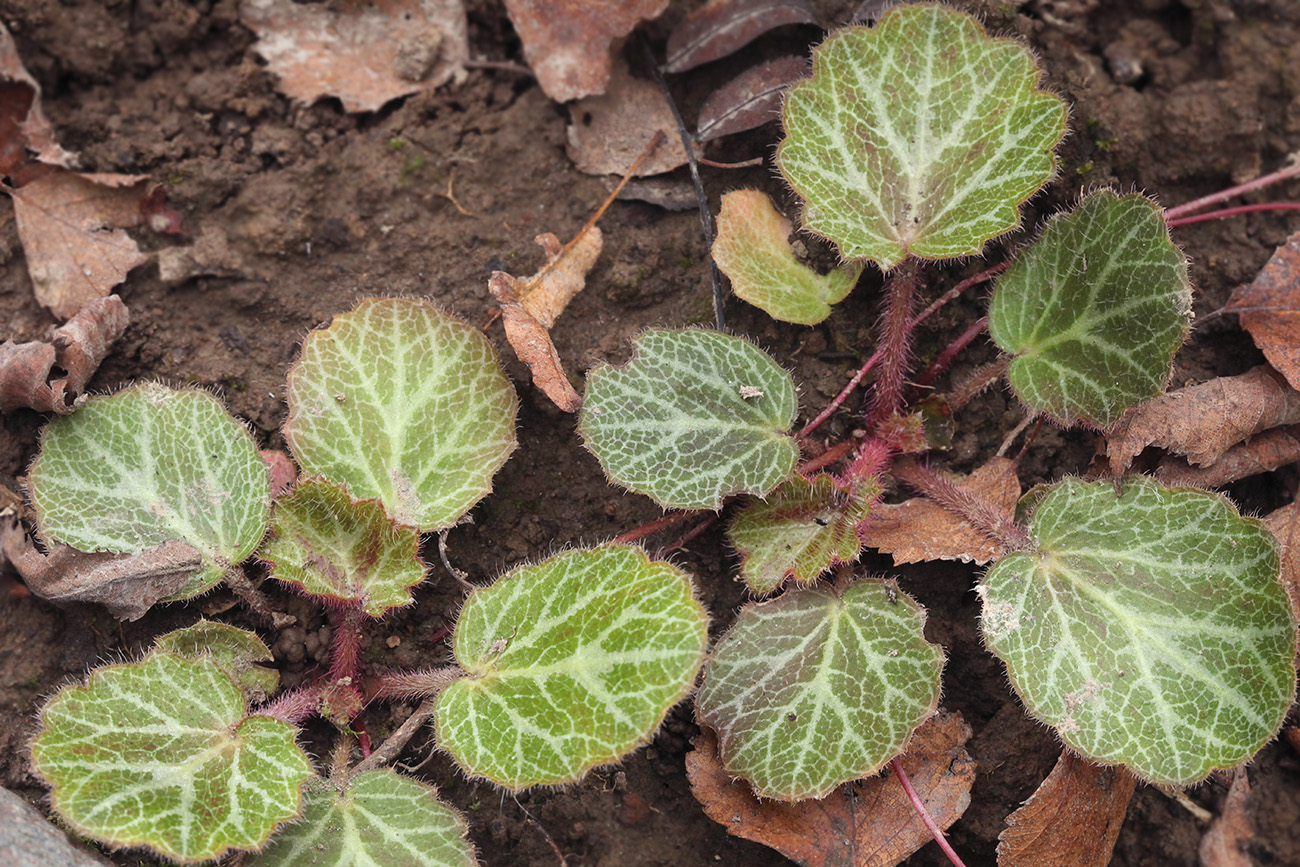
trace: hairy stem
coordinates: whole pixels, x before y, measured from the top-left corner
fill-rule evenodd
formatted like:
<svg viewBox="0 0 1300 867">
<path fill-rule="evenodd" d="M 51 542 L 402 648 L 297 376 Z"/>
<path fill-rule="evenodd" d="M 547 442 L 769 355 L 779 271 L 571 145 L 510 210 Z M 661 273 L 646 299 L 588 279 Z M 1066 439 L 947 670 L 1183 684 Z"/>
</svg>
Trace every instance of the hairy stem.
<svg viewBox="0 0 1300 867">
<path fill-rule="evenodd" d="M 344 605 L 331 608 L 332 646 L 328 680 L 338 681 L 348 678 L 355 682 L 359 674 L 362 633 L 362 624 L 366 616 L 359 607 L 352 605 Z"/>
<path fill-rule="evenodd" d="M 872 405 L 867 418 L 867 429 L 871 429 L 900 409 L 910 352 L 910 339 L 913 331 L 912 312 L 919 280 L 919 262 L 907 258 L 887 280 L 885 308 L 882 313 L 880 338 L 878 344 L 880 360 Z"/>
<path fill-rule="evenodd" d="M 943 831 L 938 825 L 913 787 L 909 778 L 898 759 L 894 758 L 890 764 L 891 768 L 902 786 L 911 804 L 944 854 L 955 867 L 965 867 L 964 862 L 947 841 Z"/>
<path fill-rule="evenodd" d="M 937 356 L 916 380 L 916 385 L 924 387 L 930 384 L 951 365 L 952 361 L 963 351 L 979 336 L 987 330 L 988 322 L 987 317 L 982 317 L 973 323 Z"/>
<path fill-rule="evenodd" d="M 442 689 L 459 679 L 468 676 L 466 672 L 458 666 L 453 665 L 419 671 L 387 673 L 371 681 L 367 690 L 371 698 L 421 698 L 435 695 Z"/>
<path fill-rule="evenodd" d="M 892 474 L 946 510 L 960 517 L 989 538 L 1010 551 L 1031 551 L 1035 547 L 1027 530 L 1015 522 L 1013 517 L 981 498 L 959 487 L 943 476 L 911 459 L 905 459 L 894 463 Z"/>
<path fill-rule="evenodd" d="M 256 714 L 269 716 L 295 726 L 319 712 L 322 688 L 318 683 L 285 692 L 274 700 L 255 710 Z"/>
<path fill-rule="evenodd" d="M 1284 211 L 1300 210 L 1300 202 L 1274 202 L 1232 207 L 1209 212 L 1192 216 L 1173 218 L 1166 218 L 1167 225 L 1171 228 L 1202 222 L 1210 221 L 1253 212 Z"/>
</svg>

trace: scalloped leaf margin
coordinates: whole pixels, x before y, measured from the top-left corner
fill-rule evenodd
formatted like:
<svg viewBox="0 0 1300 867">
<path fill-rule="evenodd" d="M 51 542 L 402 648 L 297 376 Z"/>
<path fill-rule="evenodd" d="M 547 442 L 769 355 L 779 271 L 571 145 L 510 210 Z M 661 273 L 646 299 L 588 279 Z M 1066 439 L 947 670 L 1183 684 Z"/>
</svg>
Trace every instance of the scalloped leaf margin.
<svg viewBox="0 0 1300 867">
<path fill-rule="evenodd" d="M 689 693 L 702 663 L 707 642 L 707 615 L 696 597 L 689 575 L 669 564 L 650 560 L 640 548 L 622 544 L 562 553 L 537 564 L 519 568 L 469 597 L 455 627 L 454 651 L 457 662 L 468 674 L 439 693 L 434 714 L 439 743 L 465 771 L 511 789 L 575 781 L 591 768 L 616 761 L 651 738 L 670 709 Z"/>
<path fill-rule="evenodd" d="M 361 301 L 353 311 L 335 317 L 331 325 L 308 335 L 288 378 L 285 436 L 304 473 L 345 485 L 355 499 L 379 499 L 392 519 L 427 532 L 451 526 L 491 490 L 493 478 L 516 447 L 515 420 L 519 401 L 502 371 L 494 348 L 478 330 L 420 298 L 372 298 Z"/>
<path fill-rule="evenodd" d="M 799 449 L 788 433 L 794 421 L 798 403 L 792 378 L 768 354 L 742 339 L 712 331 L 651 329 L 634 338 L 633 359 L 619 369 L 604 364 L 590 371 L 578 428 L 588 449 L 596 456 L 609 479 L 628 489 L 649 496 L 666 509 L 719 509 L 725 496 L 740 493 L 767 494 L 792 473 Z"/>
<path fill-rule="evenodd" d="M 813 52 L 813 77 L 790 88 L 782 110 L 786 135 L 777 152 L 778 167 L 805 203 L 802 226 L 837 243 L 845 259 L 870 259 L 887 271 L 909 255 L 932 261 L 980 253 L 986 242 L 1020 226 L 1019 207 L 1055 175 L 1054 149 L 1066 131 L 1067 107 L 1060 98 L 1039 88 L 1041 72 L 1029 51 L 1015 40 L 989 37 L 976 19 L 965 13 L 933 3 L 913 3 L 890 8 L 874 28 L 851 27 L 835 32 Z"/>
<path fill-rule="evenodd" d="M 978 589 L 983 601 L 981 625 L 987 647 L 1006 663 L 1013 685 L 1032 715 L 1054 727 L 1065 744 L 1094 761 L 1123 765 L 1155 784 L 1183 786 L 1202 780 L 1214 769 L 1234 767 L 1248 759 L 1275 735 L 1294 699 L 1296 620 L 1280 580 L 1277 542 L 1259 521 L 1241 517 L 1225 498 L 1199 490 L 1168 488 L 1141 477 L 1124 481 L 1118 498 L 1113 483 L 1066 479 L 1038 497 L 1029 528 L 1038 549 L 1007 556 L 991 568 Z"/>
</svg>

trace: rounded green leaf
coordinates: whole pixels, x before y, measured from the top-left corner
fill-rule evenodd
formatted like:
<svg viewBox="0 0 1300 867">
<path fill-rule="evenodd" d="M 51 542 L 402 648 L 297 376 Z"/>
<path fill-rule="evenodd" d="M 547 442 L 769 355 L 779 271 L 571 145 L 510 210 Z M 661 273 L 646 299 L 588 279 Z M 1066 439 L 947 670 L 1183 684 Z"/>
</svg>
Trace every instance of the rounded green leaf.
<svg viewBox="0 0 1300 867">
<path fill-rule="evenodd" d="M 788 577 L 805 584 L 813 581 L 834 564 L 855 561 L 862 546 L 856 529 L 869 517 L 872 502 L 880 494 L 880 486 L 873 481 L 852 487 L 840 484 L 831 476 L 823 474 L 810 481 L 799 476 L 791 477 L 765 500 L 753 499 L 741 507 L 728 530 L 728 538 L 742 558 L 740 574 L 753 594 L 760 596 L 772 594 Z"/>
<path fill-rule="evenodd" d="M 350 780 L 344 792 L 329 787 L 306 793 L 302 819 L 277 835 L 265 851 L 249 860 L 250 867 L 473 867 L 477 864 L 472 845 L 466 840 L 466 823 L 459 813 L 437 799 L 435 789 L 389 770 L 363 772 Z"/>
<path fill-rule="evenodd" d="M 226 569 L 250 556 L 265 533 L 270 497 L 269 474 L 248 431 L 210 394 L 196 390 L 175 390 L 149 382 L 106 397 L 91 398 L 78 412 L 52 420 L 43 431 L 40 451 L 29 475 L 29 488 L 41 536 L 89 552 L 135 553 L 171 540 L 185 541 L 200 552 L 206 564 L 173 599 L 188 598 L 213 587 Z"/>
<path fill-rule="evenodd" d="M 214 621 L 201 620 L 196 624 L 166 634 L 155 640 L 154 649 L 192 658 L 209 657 L 237 684 L 249 702 L 263 702 L 279 686 L 279 672 L 258 663 L 272 663 L 275 657 L 265 643 L 253 633 L 228 624 Z"/>
<path fill-rule="evenodd" d="M 336 316 L 329 327 L 309 334 L 288 378 L 285 437 L 304 472 L 344 485 L 356 499 L 379 499 L 393 520 L 427 531 L 451 526 L 491 490 L 492 479 L 516 446 L 514 426 L 518 398 L 500 367 L 495 351 L 482 333 L 421 299 L 374 298 L 361 301 L 352 312 Z"/>
<path fill-rule="evenodd" d="M 982 628 L 987 646 L 1006 663 L 1014 686 L 1032 715 L 1054 727 L 1068 746 L 1095 761 L 1124 765 L 1152 783 L 1183 786 L 1204 779 L 1214 769 L 1236 766 L 1257 752 L 1277 731 L 1294 697 L 1296 624 L 1280 581 L 1276 542 L 1258 520 L 1242 518 L 1226 499 L 1203 491 L 1165 488 L 1146 478 L 1125 480 L 1118 497 L 1113 483 L 1066 479 L 1040 498 L 1029 526 L 1038 550 L 1010 555 L 991 568 L 979 589 L 983 600 Z"/>
<path fill-rule="evenodd" d="M 115 847 L 146 846 L 178 862 L 211 860 L 231 849 L 259 849 L 280 823 L 299 815 L 301 786 L 311 773 L 310 763 L 295 742 L 296 729 L 267 716 L 245 716 L 245 699 L 231 678 L 210 658 L 191 659 L 155 650 L 138 663 L 107 666 L 94 671 L 85 685 L 63 688 L 41 711 L 42 730 L 31 746 L 33 769 L 52 785 L 51 804 L 73 830 Z"/>
<path fill-rule="evenodd" d="M 790 222 L 777 212 L 767 194 L 754 190 L 737 190 L 723 195 L 717 222 L 717 236 L 711 252 L 720 270 L 728 277 L 737 296 L 763 310 L 775 319 L 796 324 L 813 325 L 824 321 L 831 312 L 831 306 L 847 297 L 864 269 L 861 263 L 849 263 L 822 275 L 796 259 L 788 240 L 791 230 Z"/>
<path fill-rule="evenodd" d="M 1026 407 L 1067 424 L 1080 420 L 1101 429 L 1114 425 L 1123 411 L 1163 392 L 1174 355 L 1187 333 L 1191 299 L 1186 260 L 1171 240 L 1161 209 L 1145 197 L 1103 190 L 1086 197 L 1074 211 L 1050 219 L 1036 241 L 1020 254 L 996 284 L 989 311 L 989 333 L 998 346 L 1013 356 L 1007 377 Z"/>
<path fill-rule="evenodd" d="M 1061 99 L 1038 88 L 1041 73 L 1028 50 L 1013 40 L 989 37 L 972 16 L 938 4 L 918 3 L 893 7 L 874 28 L 850 27 L 836 32 L 814 51 L 813 77 L 790 88 L 783 109 L 786 137 L 778 149 L 777 163 L 792 186 L 806 200 L 802 227 L 833 240 L 847 259 L 870 259 L 888 270 L 910 255 L 932 260 L 979 254 L 986 242 L 1020 225 L 1019 206 L 1045 184 L 1056 171 L 1053 150 L 1066 131 L 1067 108 Z"/>
<path fill-rule="evenodd" d="M 840 595 L 824 585 L 790 590 L 775 600 L 746 606 L 711 655 L 696 705 L 698 720 L 717 731 L 722 760 L 729 774 L 749 780 L 758 796 L 788 800 L 822 797 L 844 782 L 873 774 L 902 750 L 911 734 L 937 707 L 944 656 L 941 649 L 923 639 L 924 611 L 911 598 L 883 580 L 869 579 L 853 583 Z"/>
<path fill-rule="evenodd" d="M 570 551 L 516 570 L 469 597 L 455 627 L 454 651 L 458 664 L 470 675 L 447 686 L 438 696 L 435 713 L 439 742 L 467 772 L 514 790 L 533 785 L 572 782 L 593 767 L 615 761 L 651 738 L 669 710 L 691 690 L 707 643 L 707 617 L 685 573 L 664 562 L 651 562 L 640 548 L 610 544 L 596 549 Z"/>
<path fill-rule="evenodd" d="M 353 500 L 342 487 L 320 479 L 302 480 L 291 493 L 277 500 L 273 511 L 271 537 L 258 556 L 271 564 L 271 577 L 297 585 L 306 592 L 340 601 L 356 602 L 370 616 L 381 617 L 387 609 L 411 603 L 409 588 L 423 581 L 427 571 L 419 556 L 420 533 L 415 528 L 398 524 L 388 517 L 378 500 Z"/>
<path fill-rule="evenodd" d="M 612 481 L 656 500 L 664 508 L 719 509 L 725 496 L 745 492 L 766 494 L 792 473 L 799 450 L 788 432 L 798 407 L 792 377 L 765 353 L 740 338 L 703 330 L 648 330 L 634 340 L 634 358 L 622 368 L 601 366 L 590 371 L 578 429 Z"/>
</svg>

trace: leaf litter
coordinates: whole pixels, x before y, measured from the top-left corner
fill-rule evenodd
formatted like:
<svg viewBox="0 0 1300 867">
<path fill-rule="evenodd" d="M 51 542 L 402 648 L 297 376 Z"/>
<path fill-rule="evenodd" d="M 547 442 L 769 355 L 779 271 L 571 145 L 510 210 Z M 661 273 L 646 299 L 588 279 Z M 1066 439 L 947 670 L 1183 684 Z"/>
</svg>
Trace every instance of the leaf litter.
<svg viewBox="0 0 1300 867">
<path fill-rule="evenodd" d="M 1138 779 L 1123 767 L 1095 765 L 1064 748 L 1054 768 L 1032 796 L 1007 818 L 1007 825 L 1000 835 L 997 851 L 997 867 L 1035 867 L 1048 863 L 1062 867 L 1105 867 L 1109 862 Z"/>
<path fill-rule="evenodd" d="M 672 73 L 685 71 L 728 55 L 777 27 L 794 24 L 817 25 L 817 19 L 811 4 L 805 0 L 711 0 L 686 16 L 669 35 L 664 71 Z"/>
<path fill-rule="evenodd" d="M 702 105 L 697 122 L 696 140 L 703 142 L 749 130 L 779 119 L 781 102 L 789 86 L 809 76 L 810 68 L 807 58 L 798 56 L 784 56 L 752 67 L 711 93 Z"/>
<path fill-rule="evenodd" d="M 17 344 L 7 341 L 0 345 L 0 412 L 11 412 L 19 408 L 28 408 L 41 412 L 70 413 L 84 402 L 86 385 L 114 343 L 124 331 L 129 321 L 129 310 L 117 295 L 111 295 L 88 302 L 69 322 L 53 331 L 49 340 Z"/>
<path fill-rule="evenodd" d="M 390 0 L 384 3 L 301 3 L 290 0 L 247 0 L 240 4 L 240 19 L 260 37 L 253 47 L 279 78 L 279 90 L 307 104 L 323 97 L 338 97 L 348 112 L 375 111 L 393 99 L 437 87 L 465 76 L 464 64 L 469 58 L 467 19 L 461 0 Z"/>
<path fill-rule="evenodd" d="M 791 803 L 757 798 L 746 782 L 729 777 L 718 756 L 716 735 L 704 728 L 685 760 L 692 793 L 710 817 L 726 827 L 730 834 L 767 845 L 804 867 L 893 867 L 933 839 L 893 772 L 845 784 L 823 799 Z M 941 712 L 918 728 L 899 760 L 929 813 L 943 830 L 951 826 L 967 809 L 976 775 L 976 764 L 964 747 L 972 732 L 957 712 Z"/>
<path fill-rule="evenodd" d="M 1253 281 L 1234 290 L 1224 308 L 1225 312 L 1237 312 L 1241 327 L 1247 331 L 1273 367 L 1283 374 L 1293 388 L 1300 388 L 1300 232 L 1296 232 L 1278 248 Z"/>
</svg>

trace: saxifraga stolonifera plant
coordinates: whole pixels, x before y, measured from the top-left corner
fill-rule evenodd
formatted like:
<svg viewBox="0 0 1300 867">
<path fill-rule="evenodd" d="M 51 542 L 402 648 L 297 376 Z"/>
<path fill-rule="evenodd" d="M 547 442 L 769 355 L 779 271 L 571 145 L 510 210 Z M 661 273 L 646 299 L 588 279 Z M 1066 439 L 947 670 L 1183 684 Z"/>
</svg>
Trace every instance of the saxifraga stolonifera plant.
<svg viewBox="0 0 1300 867">
<path fill-rule="evenodd" d="M 1137 478 L 1094 482 L 1071 478 L 1029 491 L 1015 516 L 998 514 L 926 470 L 894 459 L 919 440 L 904 388 L 926 263 L 981 254 L 988 242 L 1020 226 L 1020 206 L 1051 180 L 1068 113 L 1021 44 L 988 36 L 973 18 L 940 5 L 893 8 L 875 27 L 840 30 L 815 51 L 813 76 L 788 94 L 778 165 L 804 204 L 802 227 L 835 243 L 847 264 L 826 276 L 806 269 L 789 250 L 786 224 L 759 193 L 726 197 L 715 256 L 740 295 L 787 322 L 820 322 L 870 262 L 887 272 L 873 399 L 840 473 L 801 468 L 795 384 L 776 361 L 743 339 L 705 330 L 650 330 L 637 338 L 631 362 L 590 372 L 578 430 L 612 481 L 672 509 L 715 510 L 740 497 L 727 534 L 741 557 L 740 574 L 756 597 L 705 659 L 707 619 L 686 572 L 624 543 L 564 552 L 473 592 L 455 622 L 452 666 L 408 673 L 362 670 L 360 634 L 426 577 L 419 537 L 454 525 L 483 497 L 514 446 L 515 394 L 484 337 L 420 300 L 372 298 L 309 337 L 289 375 L 286 439 L 302 472 L 294 489 L 272 500 L 266 469 L 248 432 L 206 393 L 145 385 L 97 399 L 46 427 L 28 482 L 39 535 L 47 544 L 132 557 L 184 556 L 194 565 L 160 599 L 192 599 L 256 556 L 276 578 L 322 600 L 335 625 L 328 672 L 282 694 L 260 637 L 209 621 L 163 636 L 141 660 L 101 667 L 45 704 L 31 758 L 65 824 L 112 847 L 143 846 L 183 863 L 251 849 L 251 865 L 473 864 L 464 821 L 425 784 L 385 768 L 394 748 L 353 762 L 353 718 L 372 699 L 422 698 L 440 745 L 466 773 L 512 789 L 572 781 L 644 744 L 705 670 L 695 701 L 699 722 L 717 732 L 723 766 L 767 799 L 812 799 L 883 768 L 938 706 L 944 653 L 923 638 L 924 610 L 889 581 L 853 574 L 888 469 L 968 520 L 1001 550 L 979 584 L 982 633 L 1027 709 L 1079 754 L 1174 788 L 1246 761 L 1276 734 L 1294 696 L 1296 620 L 1279 580 L 1278 547 L 1265 528 L 1218 495 Z M 1162 392 L 1188 324 L 1191 285 L 1159 207 L 1143 197 L 1101 190 L 1050 220 L 996 280 L 988 320 L 1012 389 L 1029 410 L 1058 422 L 1107 429 L 1125 410 Z M 316 715 L 339 726 L 339 750 L 321 769 L 297 745 L 298 725 Z"/>
</svg>

